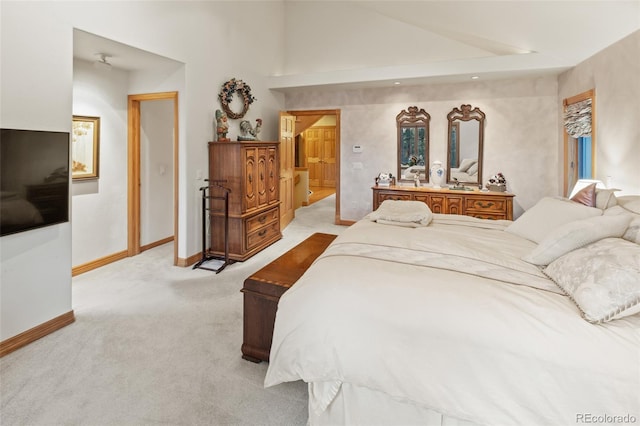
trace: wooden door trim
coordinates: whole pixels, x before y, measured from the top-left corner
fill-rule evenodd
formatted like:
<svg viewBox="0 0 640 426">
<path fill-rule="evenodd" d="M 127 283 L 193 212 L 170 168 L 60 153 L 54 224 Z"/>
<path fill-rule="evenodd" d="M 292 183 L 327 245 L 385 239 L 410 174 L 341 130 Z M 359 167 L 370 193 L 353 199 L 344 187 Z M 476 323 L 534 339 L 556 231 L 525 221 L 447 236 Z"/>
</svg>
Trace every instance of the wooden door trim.
<svg viewBox="0 0 640 426">
<path fill-rule="evenodd" d="M 336 117 L 336 136 L 335 141 L 336 147 L 336 195 L 334 223 L 340 225 L 354 223 L 349 221 L 342 221 L 340 214 L 340 195 L 341 163 L 340 156 L 341 158 L 340 125 L 340 117 L 341 109 L 335 109 L 333 110 L 287 110 L 286 112 L 294 116 L 331 115 Z"/>
<path fill-rule="evenodd" d="M 173 143 L 174 177 L 173 181 L 174 203 L 174 249 L 173 264 L 178 266 L 178 206 L 179 202 L 178 175 L 179 132 L 178 121 L 179 117 L 178 108 L 178 91 L 165 92 L 129 95 L 128 100 L 128 218 L 128 233 L 127 256 L 133 256 L 141 252 L 140 239 L 140 104 L 145 101 L 166 100 L 173 100 L 173 106 L 174 112 L 173 116 L 174 124 Z"/>
</svg>

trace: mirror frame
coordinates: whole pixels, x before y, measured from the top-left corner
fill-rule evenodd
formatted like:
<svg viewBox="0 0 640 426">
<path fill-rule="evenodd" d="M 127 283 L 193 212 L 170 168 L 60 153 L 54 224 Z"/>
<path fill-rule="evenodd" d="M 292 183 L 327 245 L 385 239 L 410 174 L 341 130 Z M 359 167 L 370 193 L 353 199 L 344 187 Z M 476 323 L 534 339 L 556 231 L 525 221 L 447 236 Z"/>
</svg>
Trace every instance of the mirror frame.
<svg viewBox="0 0 640 426">
<path fill-rule="evenodd" d="M 447 184 L 452 184 L 456 182 L 451 179 L 450 165 L 451 163 L 451 135 L 453 127 L 456 126 L 456 121 L 467 121 L 476 120 L 479 122 L 478 155 L 478 182 L 468 182 L 459 181 L 463 184 L 472 184 L 478 186 L 483 185 L 482 175 L 483 165 L 483 148 L 484 130 L 485 114 L 477 107 L 471 110 L 471 105 L 467 104 L 463 104 L 460 108 L 455 107 L 447 116 L 448 123 L 447 142 L 447 161 L 446 174 Z"/>
<path fill-rule="evenodd" d="M 428 171 L 429 167 L 429 147 L 430 141 L 429 126 L 431 117 L 425 110 L 416 106 L 410 106 L 407 110 L 403 110 L 396 116 L 397 134 L 397 180 L 407 182 L 412 180 L 408 179 L 401 179 L 402 175 L 402 166 L 401 162 L 402 154 L 402 128 L 419 128 L 424 127 L 425 131 L 425 147 L 424 160 L 425 168 L 424 179 L 420 179 L 420 182 L 429 182 L 429 175 Z"/>
</svg>

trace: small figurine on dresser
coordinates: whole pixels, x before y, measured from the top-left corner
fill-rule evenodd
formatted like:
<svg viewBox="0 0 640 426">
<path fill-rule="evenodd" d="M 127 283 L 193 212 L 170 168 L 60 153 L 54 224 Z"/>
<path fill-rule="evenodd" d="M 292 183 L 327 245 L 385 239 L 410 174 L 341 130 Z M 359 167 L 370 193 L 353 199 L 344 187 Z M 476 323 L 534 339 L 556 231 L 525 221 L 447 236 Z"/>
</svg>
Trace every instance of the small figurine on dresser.
<svg viewBox="0 0 640 426">
<path fill-rule="evenodd" d="M 254 141 L 259 140 L 258 135 L 261 129 L 262 123 L 262 119 L 256 119 L 256 124 L 255 129 L 248 120 L 242 120 L 240 123 L 240 130 L 242 135 L 238 136 L 238 141 Z"/>
<path fill-rule="evenodd" d="M 505 192 L 506 190 L 507 183 L 506 179 L 503 174 L 500 172 L 490 177 L 486 184 L 486 188 L 491 191 Z"/>
<path fill-rule="evenodd" d="M 216 128 L 217 140 L 221 142 L 227 142 L 231 140 L 227 136 L 228 131 L 229 127 L 227 115 L 226 113 L 219 109 L 217 109 L 215 113 L 216 121 Z"/>
</svg>

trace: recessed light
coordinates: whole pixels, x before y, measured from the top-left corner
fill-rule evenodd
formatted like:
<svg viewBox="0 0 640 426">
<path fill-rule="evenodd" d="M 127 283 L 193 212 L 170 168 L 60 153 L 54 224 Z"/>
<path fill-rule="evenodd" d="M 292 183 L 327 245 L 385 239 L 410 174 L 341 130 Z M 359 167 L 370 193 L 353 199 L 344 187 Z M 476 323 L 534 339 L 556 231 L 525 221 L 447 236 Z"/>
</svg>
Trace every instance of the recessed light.
<svg viewBox="0 0 640 426">
<path fill-rule="evenodd" d="M 402 83 L 398 81 L 396 81 L 392 84 L 396 85 L 400 85 Z"/>
<path fill-rule="evenodd" d="M 479 79 L 479 76 L 473 75 L 475 76 L 471 76 L 472 81 L 473 80 L 475 80 Z"/>
</svg>

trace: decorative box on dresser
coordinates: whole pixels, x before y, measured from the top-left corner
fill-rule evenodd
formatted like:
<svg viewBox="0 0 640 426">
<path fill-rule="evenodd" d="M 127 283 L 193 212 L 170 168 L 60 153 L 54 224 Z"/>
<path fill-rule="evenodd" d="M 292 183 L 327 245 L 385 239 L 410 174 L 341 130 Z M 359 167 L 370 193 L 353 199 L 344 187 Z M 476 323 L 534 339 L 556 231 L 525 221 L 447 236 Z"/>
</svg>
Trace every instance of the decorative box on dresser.
<svg viewBox="0 0 640 426">
<path fill-rule="evenodd" d="M 472 216 L 487 219 L 504 219 L 513 220 L 513 200 L 514 194 L 506 192 L 489 191 L 485 192 L 476 189 L 472 191 L 462 190 L 453 190 L 444 188 L 438 189 L 427 187 L 393 186 L 384 187 L 378 186 L 373 188 L 373 209 L 376 210 L 383 201 L 388 199 L 395 200 L 412 200 L 421 201 L 427 204 L 433 213 L 455 214 Z"/>
<path fill-rule="evenodd" d="M 279 142 L 243 141 L 241 142 L 209 142 L 209 182 L 222 181 L 220 185 L 229 189 L 228 203 L 229 229 L 228 235 L 229 257 L 234 260 L 244 261 L 282 237 L 280 229 L 279 192 Z M 225 221 L 223 200 L 215 198 L 210 200 L 209 209 L 211 242 L 210 251 L 213 255 L 223 256 L 225 251 L 224 228 Z M 222 196 L 223 191 L 212 186 L 211 195 L 215 197 Z"/>
</svg>

